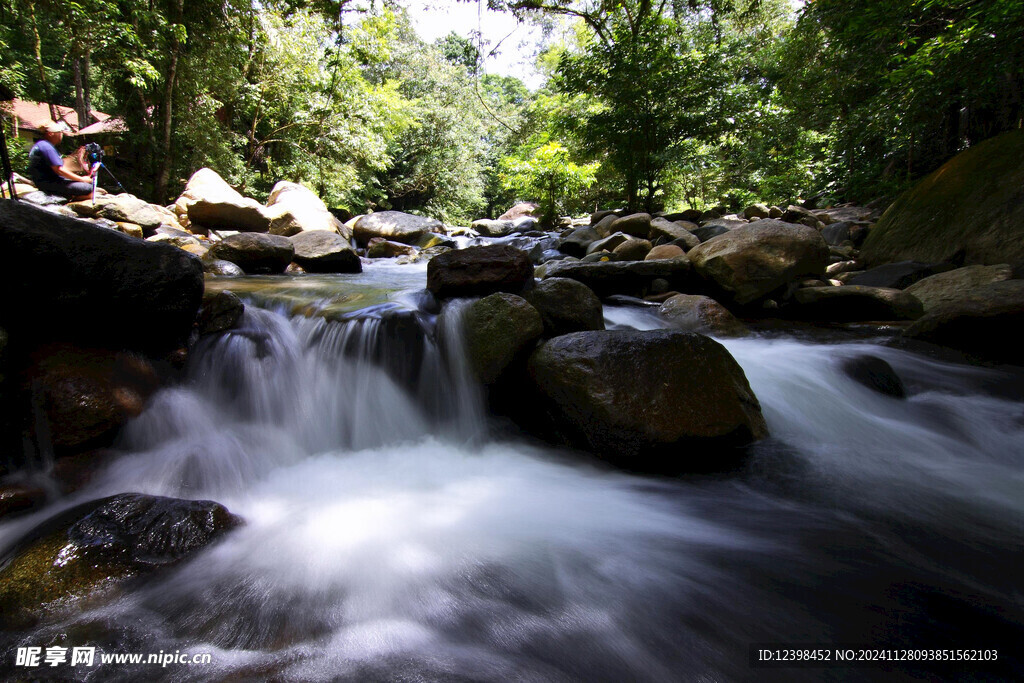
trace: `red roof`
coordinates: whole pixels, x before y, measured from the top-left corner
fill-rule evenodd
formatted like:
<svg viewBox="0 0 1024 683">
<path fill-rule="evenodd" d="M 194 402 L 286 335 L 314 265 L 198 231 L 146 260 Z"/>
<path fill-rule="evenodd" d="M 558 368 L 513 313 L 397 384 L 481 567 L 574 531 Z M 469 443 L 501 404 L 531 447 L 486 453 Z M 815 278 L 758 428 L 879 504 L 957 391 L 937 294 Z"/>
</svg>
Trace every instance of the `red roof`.
<svg viewBox="0 0 1024 683">
<path fill-rule="evenodd" d="M 39 126 L 52 120 L 49 104 L 43 103 L 14 99 L 6 102 L 0 102 L 0 107 L 8 114 L 12 114 L 16 119 L 19 128 L 34 131 L 38 130 Z M 59 105 L 54 105 L 57 112 L 57 121 L 65 123 L 70 129 L 70 135 L 78 134 L 80 127 L 77 112 L 72 108 Z M 91 121 L 87 123 L 87 129 L 98 123 L 103 122 L 110 118 L 108 114 L 91 109 L 90 114 Z M 93 131 L 97 132 L 111 132 L 109 131 Z"/>
<path fill-rule="evenodd" d="M 105 133 L 117 133 L 124 132 L 128 130 L 126 123 L 119 117 L 110 117 L 104 120 L 98 121 L 84 128 L 80 129 L 77 133 L 78 136 L 82 136 Z"/>
</svg>

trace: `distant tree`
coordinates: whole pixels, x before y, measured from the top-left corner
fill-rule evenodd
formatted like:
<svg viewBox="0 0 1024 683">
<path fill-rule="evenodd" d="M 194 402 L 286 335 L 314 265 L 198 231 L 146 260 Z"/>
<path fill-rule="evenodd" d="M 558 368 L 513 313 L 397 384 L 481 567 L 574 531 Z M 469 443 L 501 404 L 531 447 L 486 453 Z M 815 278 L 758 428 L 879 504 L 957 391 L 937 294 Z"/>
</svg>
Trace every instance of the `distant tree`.
<svg viewBox="0 0 1024 683">
<path fill-rule="evenodd" d="M 507 157 L 502 161 L 500 175 L 503 185 L 515 193 L 519 199 L 534 199 L 540 202 L 543 223 L 549 227 L 554 225 L 566 200 L 595 183 L 599 162 L 580 165 L 571 161 L 569 151 L 557 141 L 551 141 L 538 147 L 526 158 Z"/>
</svg>

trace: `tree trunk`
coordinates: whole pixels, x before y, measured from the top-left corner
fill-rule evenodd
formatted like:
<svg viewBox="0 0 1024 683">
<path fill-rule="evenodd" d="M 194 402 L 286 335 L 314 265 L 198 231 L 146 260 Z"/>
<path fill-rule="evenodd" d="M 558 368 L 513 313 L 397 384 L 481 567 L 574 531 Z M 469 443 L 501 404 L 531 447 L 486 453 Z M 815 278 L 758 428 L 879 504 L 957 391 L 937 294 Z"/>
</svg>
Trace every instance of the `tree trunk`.
<svg viewBox="0 0 1024 683">
<path fill-rule="evenodd" d="M 49 86 L 42 59 L 41 50 L 41 38 L 38 29 L 35 12 L 35 2 L 28 2 L 28 7 L 30 20 L 33 36 L 34 57 L 36 62 L 40 84 L 44 97 L 49 107 L 51 119 L 57 121 L 59 117 Z"/>
<path fill-rule="evenodd" d="M 178 63 L 181 50 L 181 45 L 175 30 L 176 25 L 180 22 L 183 11 L 183 0 L 179 0 L 173 4 L 174 14 L 170 22 L 170 46 L 168 66 L 165 76 L 163 99 L 161 110 L 160 137 L 157 150 L 157 163 L 155 177 L 154 198 L 159 204 L 167 200 L 167 193 L 171 164 L 171 143 L 173 123 L 173 99 Z"/>
<path fill-rule="evenodd" d="M 92 122 L 87 104 L 85 98 L 85 89 L 83 83 L 83 73 L 82 56 L 76 48 L 72 63 L 73 78 L 75 89 L 75 109 L 77 114 L 79 129 L 85 128 Z"/>
</svg>

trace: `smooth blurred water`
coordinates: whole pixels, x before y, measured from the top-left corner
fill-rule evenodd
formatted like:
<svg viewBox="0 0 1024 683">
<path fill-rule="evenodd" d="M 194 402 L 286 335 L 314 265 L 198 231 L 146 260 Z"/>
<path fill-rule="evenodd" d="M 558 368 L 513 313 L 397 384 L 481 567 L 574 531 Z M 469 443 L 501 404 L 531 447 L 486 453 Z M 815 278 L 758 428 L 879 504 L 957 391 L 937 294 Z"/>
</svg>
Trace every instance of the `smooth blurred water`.
<svg viewBox="0 0 1024 683">
<path fill-rule="evenodd" d="M 365 319 L 335 322 L 249 307 L 242 328 L 204 341 L 194 352 L 186 384 L 161 392 L 123 434 L 121 458 L 67 504 L 124 491 L 218 500 L 248 522 L 222 542 L 120 599 L 17 637 L 18 643 L 99 641 L 112 651 L 211 651 L 212 667 L 104 670 L 101 680 L 476 680 L 499 681 L 853 680 L 1020 675 L 1024 609 L 1018 564 L 1024 542 L 1024 403 L 979 391 L 997 371 L 949 365 L 870 343 L 824 345 L 781 339 L 742 339 L 723 342 L 745 370 L 773 436 L 752 449 L 746 470 L 721 476 L 669 480 L 618 473 L 586 455 L 493 436 L 479 391 L 467 381 L 458 345 L 439 350 L 431 334 L 434 318 L 387 306 Z M 751 669 L 747 658 L 751 642 L 999 648 L 998 664 L 960 669 Z M 868 353 L 887 360 L 912 392 L 904 401 L 875 393 L 842 373 L 841 360 Z M 606 310 L 609 326 L 657 327 L 649 311 L 613 307 Z M 0 526 L 1 546 L 46 515 Z M 455 309 L 438 324 L 458 326 Z"/>
</svg>

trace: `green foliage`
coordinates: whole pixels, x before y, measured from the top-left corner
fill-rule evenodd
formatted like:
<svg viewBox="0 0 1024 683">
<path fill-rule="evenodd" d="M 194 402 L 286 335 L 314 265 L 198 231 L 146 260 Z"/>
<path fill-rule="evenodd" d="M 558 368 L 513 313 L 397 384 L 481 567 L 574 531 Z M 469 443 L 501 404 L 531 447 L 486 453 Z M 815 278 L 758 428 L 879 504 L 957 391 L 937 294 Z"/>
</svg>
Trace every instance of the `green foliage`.
<svg viewBox="0 0 1024 683">
<path fill-rule="evenodd" d="M 571 206 L 566 202 L 594 184 L 599 161 L 581 165 L 572 162 L 569 151 L 559 142 L 552 141 L 537 147 L 527 158 L 505 157 L 500 164 L 500 179 L 503 187 L 515 193 L 519 200 L 537 199 L 540 203 L 544 223 L 552 227 L 561 210 L 568 211 L 578 207 Z"/>
</svg>

